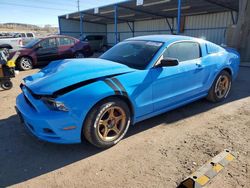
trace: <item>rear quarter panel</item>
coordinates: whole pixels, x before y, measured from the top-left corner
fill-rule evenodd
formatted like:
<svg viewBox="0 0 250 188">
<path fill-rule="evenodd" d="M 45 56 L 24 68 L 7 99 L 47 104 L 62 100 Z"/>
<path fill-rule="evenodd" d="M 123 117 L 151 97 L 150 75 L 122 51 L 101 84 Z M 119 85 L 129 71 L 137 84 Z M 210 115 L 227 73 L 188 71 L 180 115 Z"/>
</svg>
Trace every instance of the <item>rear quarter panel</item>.
<svg viewBox="0 0 250 188">
<path fill-rule="evenodd" d="M 203 58 L 203 61 L 206 66 L 206 68 L 208 68 L 210 72 L 210 75 L 208 79 L 208 82 L 205 89 L 208 90 L 209 90 L 213 83 L 216 78 L 222 70 L 226 69 L 230 70 L 232 77 L 234 80 L 236 78 L 238 73 L 240 60 L 239 54 L 235 51 L 228 51 L 218 46 L 220 49 L 218 52 L 214 53 L 208 53 L 208 52 L 206 49 L 206 53 Z"/>
</svg>

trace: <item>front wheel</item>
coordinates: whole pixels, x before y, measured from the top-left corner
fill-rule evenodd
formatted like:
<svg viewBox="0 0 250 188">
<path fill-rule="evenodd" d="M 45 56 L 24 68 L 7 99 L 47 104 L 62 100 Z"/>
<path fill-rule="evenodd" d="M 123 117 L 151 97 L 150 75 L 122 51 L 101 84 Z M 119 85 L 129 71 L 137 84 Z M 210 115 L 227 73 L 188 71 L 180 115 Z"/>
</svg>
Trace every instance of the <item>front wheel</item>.
<svg viewBox="0 0 250 188">
<path fill-rule="evenodd" d="M 17 63 L 19 70 L 23 70 L 24 71 L 29 70 L 33 68 L 33 64 L 31 59 L 28 57 L 21 57 L 18 61 Z"/>
<path fill-rule="evenodd" d="M 95 106 L 89 113 L 85 122 L 84 127 L 84 135 L 87 140 L 94 145 L 100 148 L 107 148 L 112 146 L 116 144 L 123 138 L 127 131 L 129 127 L 130 123 L 130 111 L 127 105 L 124 101 L 115 98 L 111 98 L 108 100 L 106 100 Z"/>
<path fill-rule="evenodd" d="M 224 100 L 228 95 L 230 91 L 232 83 L 232 78 L 230 74 L 226 71 L 222 71 L 217 77 L 214 82 L 212 86 L 209 91 L 209 93 L 207 97 L 208 100 L 214 102 L 220 102 Z"/>
</svg>

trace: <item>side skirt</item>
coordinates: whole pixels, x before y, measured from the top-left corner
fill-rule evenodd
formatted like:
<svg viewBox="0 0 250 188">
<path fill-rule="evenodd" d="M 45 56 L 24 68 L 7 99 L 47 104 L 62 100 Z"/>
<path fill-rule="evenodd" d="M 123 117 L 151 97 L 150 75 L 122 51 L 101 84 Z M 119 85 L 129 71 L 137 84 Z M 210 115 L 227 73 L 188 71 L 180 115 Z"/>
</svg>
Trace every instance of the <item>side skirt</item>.
<svg viewBox="0 0 250 188">
<path fill-rule="evenodd" d="M 177 108 L 185 105 L 198 100 L 207 96 L 209 94 L 207 93 L 203 93 L 199 95 L 192 98 L 188 100 L 186 100 L 182 102 L 175 105 L 170 106 L 161 110 L 156 111 L 149 114 L 143 115 L 145 116 L 135 117 L 134 124 L 139 122 L 150 118 L 164 113 Z"/>
</svg>

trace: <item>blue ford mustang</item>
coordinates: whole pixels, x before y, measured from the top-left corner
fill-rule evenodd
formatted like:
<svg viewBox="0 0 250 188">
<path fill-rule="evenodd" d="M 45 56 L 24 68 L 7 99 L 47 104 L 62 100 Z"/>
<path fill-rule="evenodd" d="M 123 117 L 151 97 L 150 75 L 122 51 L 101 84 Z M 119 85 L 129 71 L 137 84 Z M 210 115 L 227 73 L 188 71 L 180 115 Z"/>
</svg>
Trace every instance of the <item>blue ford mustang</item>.
<svg viewBox="0 0 250 188">
<path fill-rule="evenodd" d="M 210 42 L 200 39 L 183 36 L 163 35 L 155 35 L 151 36 L 145 36 L 128 39 L 116 45 L 98 58 L 80 59 L 68 59 L 53 62 L 36 74 L 26 77 L 21 85 L 22 92 L 16 99 L 16 110 L 26 126 L 34 135 L 43 140 L 58 143 L 79 143 L 84 137 L 91 143 L 98 147 L 107 148 L 119 142 L 125 135 L 130 125 L 186 104 L 204 97 L 213 102 L 219 102 L 226 98 L 230 90 L 232 82 L 236 77 L 239 69 L 239 54 L 231 49 L 225 49 Z"/>
</svg>

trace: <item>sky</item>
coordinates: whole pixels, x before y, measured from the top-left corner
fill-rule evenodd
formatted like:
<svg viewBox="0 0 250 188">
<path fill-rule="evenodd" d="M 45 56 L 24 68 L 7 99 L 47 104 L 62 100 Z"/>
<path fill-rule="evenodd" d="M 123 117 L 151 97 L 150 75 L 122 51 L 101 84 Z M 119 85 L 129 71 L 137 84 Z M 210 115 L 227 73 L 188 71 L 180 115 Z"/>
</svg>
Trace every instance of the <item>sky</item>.
<svg viewBox="0 0 250 188">
<path fill-rule="evenodd" d="M 53 26 L 58 26 L 58 15 L 62 15 L 73 12 L 77 12 L 77 0 L 0 0 L 0 23 L 21 23 L 32 24 L 40 26 L 45 26 L 43 25 L 49 24 Z M 80 10 L 88 9 L 108 4 L 111 4 L 122 1 L 124 0 L 80 0 Z"/>
</svg>

